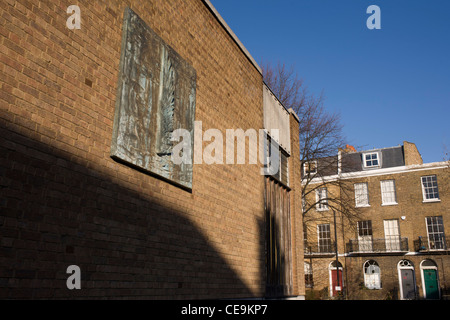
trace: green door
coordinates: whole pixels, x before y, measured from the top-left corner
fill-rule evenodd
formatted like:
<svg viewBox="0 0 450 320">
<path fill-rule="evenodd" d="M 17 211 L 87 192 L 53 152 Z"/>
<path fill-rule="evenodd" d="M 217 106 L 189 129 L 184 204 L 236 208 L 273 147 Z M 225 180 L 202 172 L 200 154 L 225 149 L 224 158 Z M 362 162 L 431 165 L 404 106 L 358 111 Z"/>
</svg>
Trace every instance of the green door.
<svg viewBox="0 0 450 320">
<path fill-rule="evenodd" d="M 437 278 L 437 271 L 434 269 L 424 269 L 423 272 L 424 276 L 426 299 L 439 299 L 439 290 Z"/>
</svg>

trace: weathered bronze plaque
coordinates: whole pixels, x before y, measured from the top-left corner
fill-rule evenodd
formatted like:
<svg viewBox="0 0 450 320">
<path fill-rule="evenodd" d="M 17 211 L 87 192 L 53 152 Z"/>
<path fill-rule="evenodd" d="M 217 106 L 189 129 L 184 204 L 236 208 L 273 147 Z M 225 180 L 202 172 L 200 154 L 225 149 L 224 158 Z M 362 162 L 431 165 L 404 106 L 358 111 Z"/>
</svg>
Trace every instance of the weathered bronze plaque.
<svg viewBox="0 0 450 320">
<path fill-rule="evenodd" d="M 172 132 L 176 129 L 186 129 L 190 134 L 191 139 L 189 143 L 192 151 L 193 147 L 196 96 L 196 73 L 195 69 L 148 27 L 142 19 L 130 9 L 126 8 L 124 19 L 119 76 L 111 151 L 111 156 L 115 159 L 126 163 L 145 171 L 155 174 L 183 187 L 192 189 L 192 162 L 193 152 L 190 153 L 191 161 L 186 161 L 180 164 L 175 164 L 172 160 L 173 147 L 180 142 L 172 140 Z"/>
</svg>

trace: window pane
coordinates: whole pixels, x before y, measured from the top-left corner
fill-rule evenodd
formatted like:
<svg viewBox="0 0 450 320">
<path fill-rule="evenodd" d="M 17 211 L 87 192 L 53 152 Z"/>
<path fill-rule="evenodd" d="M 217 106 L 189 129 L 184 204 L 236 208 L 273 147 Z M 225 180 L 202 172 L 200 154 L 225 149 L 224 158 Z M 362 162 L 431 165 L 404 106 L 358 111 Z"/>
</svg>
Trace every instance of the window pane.
<svg viewBox="0 0 450 320">
<path fill-rule="evenodd" d="M 318 234 L 319 248 L 319 252 L 330 252 L 332 251 L 331 240 L 330 225 L 328 224 L 321 224 L 323 225 L 318 225 Z"/>
<path fill-rule="evenodd" d="M 368 190 L 367 183 L 358 183 L 354 185 L 355 193 L 355 204 L 358 208 L 358 206 L 362 206 L 369 205 L 368 196 Z"/>
<path fill-rule="evenodd" d="M 379 164 L 378 157 L 378 153 L 369 153 L 364 155 L 365 162 L 365 166 L 368 167 L 378 166 Z"/>
<path fill-rule="evenodd" d="M 381 287 L 381 271 L 376 261 L 370 260 L 371 261 L 367 261 L 364 265 L 364 278 L 365 286 L 369 289 L 380 289 Z"/>
<path fill-rule="evenodd" d="M 400 233 L 398 221 L 397 219 L 392 219 L 394 220 L 384 220 L 385 242 L 387 252 L 388 251 L 398 251 L 401 249 L 400 244 L 401 239 L 400 238 Z"/>
<path fill-rule="evenodd" d="M 358 232 L 360 236 L 365 236 L 372 235 L 372 230 L 371 221 L 369 220 L 367 221 L 359 221 L 358 224 Z"/>
<path fill-rule="evenodd" d="M 439 195 L 436 175 L 432 175 L 434 176 L 429 176 L 421 177 L 422 183 L 423 194 L 424 200 L 437 199 L 439 199 Z"/>
<path fill-rule="evenodd" d="M 390 204 L 395 203 L 397 202 L 395 188 L 395 184 L 394 180 L 384 180 L 386 181 L 381 181 L 381 185 L 382 201 L 383 204 Z"/>
<path fill-rule="evenodd" d="M 316 191 L 317 210 L 328 210 L 328 202 L 327 198 L 328 198 L 327 192 L 327 188 L 321 188 L 317 190 Z"/>
<path fill-rule="evenodd" d="M 444 229 L 442 216 L 437 216 L 433 217 L 428 217 L 426 218 L 428 234 L 429 248 L 429 249 L 433 250 L 433 249 L 437 250 L 446 248 Z"/>
</svg>

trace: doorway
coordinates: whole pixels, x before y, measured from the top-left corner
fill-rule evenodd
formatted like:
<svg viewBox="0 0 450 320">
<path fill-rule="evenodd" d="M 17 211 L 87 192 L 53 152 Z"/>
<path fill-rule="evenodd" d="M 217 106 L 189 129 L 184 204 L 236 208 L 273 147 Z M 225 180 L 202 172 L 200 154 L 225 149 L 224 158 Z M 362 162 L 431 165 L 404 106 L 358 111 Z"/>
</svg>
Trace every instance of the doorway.
<svg viewBox="0 0 450 320">
<path fill-rule="evenodd" d="M 333 297 L 337 296 L 338 292 L 343 292 L 344 285 L 343 280 L 343 269 L 342 265 L 339 261 L 338 264 L 338 268 L 336 268 L 336 261 L 332 261 L 329 266 L 330 282 L 330 296 Z M 338 281 L 339 278 L 339 283 Z"/>
<path fill-rule="evenodd" d="M 438 269 L 436 263 L 433 261 L 428 259 L 421 262 L 420 266 L 422 279 L 423 293 L 425 299 L 440 299 L 440 289 L 439 284 Z"/>
<path fill-rule="evenodd" d="M 416 298 L 416 285 L 415 272 L 413 264 L 408 260 L 401 260 L 398 264 L 398 271 L 400 291 L 401 299 L 404 300 L 412 300 Z"/>
</svg>

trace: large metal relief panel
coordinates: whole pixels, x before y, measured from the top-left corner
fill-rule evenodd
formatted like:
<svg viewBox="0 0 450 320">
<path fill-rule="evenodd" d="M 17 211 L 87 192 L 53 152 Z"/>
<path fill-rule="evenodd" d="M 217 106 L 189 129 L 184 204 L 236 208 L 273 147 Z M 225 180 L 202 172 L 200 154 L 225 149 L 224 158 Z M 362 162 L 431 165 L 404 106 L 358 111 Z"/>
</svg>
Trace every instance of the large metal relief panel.
<svg viewBox="0 0 450 320">
<path fill-rule="evenodd" d="M 184 60 L 136 15 L 130 8 L 125 11 L 119 76 L 111 152 L 113 158 L 157 175 L 186 188 L 192 189 L 192 166 L 195 110 L 196 98 L 196 70 Z M 173 147 L 182 141 L 172 141 L 172 132 L 176 129 L 184 129 L 189 131 L 191 139 L 188 143 L 191 147 L 190 160 L 176 165 L 172 160 Z"/>
</svg>

